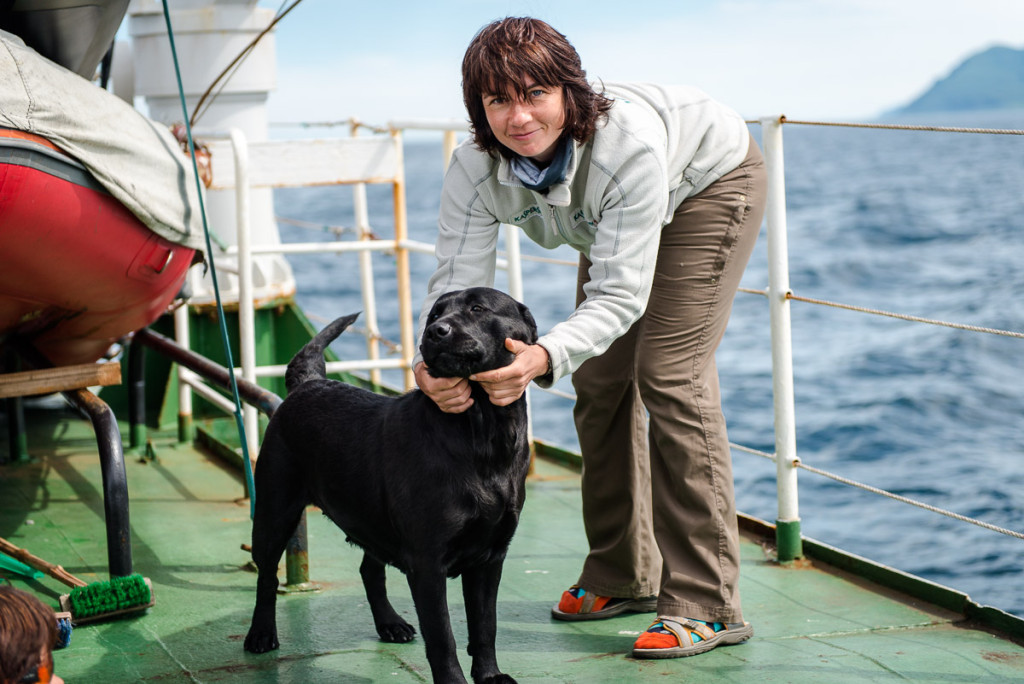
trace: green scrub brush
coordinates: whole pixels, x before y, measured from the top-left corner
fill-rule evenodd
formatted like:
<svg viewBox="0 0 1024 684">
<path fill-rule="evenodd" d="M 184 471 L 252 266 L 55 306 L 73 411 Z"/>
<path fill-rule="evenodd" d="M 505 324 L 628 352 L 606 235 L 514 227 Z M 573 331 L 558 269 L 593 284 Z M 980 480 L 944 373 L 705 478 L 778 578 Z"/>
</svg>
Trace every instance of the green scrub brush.
<svg viewBox="0 0 1024 684">
<path fill-rule="evenodd" d="M 154 605 L 150 581 L 138 574 L 113 578 L 109 581 L 89 584 L 69 573 L 61 567 L 50 563 L 0 538 L 0 551 L 44 573 L 73 588 L 69 595 L 60 596 L 61 610 L 70 613 L 75 624 L 108 618 L 141 611 Z"/>
</svg>

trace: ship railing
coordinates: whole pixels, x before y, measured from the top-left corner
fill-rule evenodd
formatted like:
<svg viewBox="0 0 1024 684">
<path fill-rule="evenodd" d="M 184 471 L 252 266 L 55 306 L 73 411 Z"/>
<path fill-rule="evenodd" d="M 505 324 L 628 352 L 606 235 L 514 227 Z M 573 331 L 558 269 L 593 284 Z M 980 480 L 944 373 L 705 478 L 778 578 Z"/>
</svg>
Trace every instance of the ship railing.
<svg viewBox="0 0 1024 684">
<path fill-rule="evenodd" d="M 776 461 L 778 500 L 777 540 L 780 560 L 796 559 L 800 554 L 796 470 L 802 469 L 834 481 L 1015 538 L 1024 539 L 1024 533 L 1002 527 L 900 495 L 803 463 L 796 451 L 792 364 L 792 353 L 789 302 L 794 301 L 914 322 L 1016 338 L 1024 338 L 1024 333 L 938 320 L 796 295 L 790 288 L 789 279 L 782 131 L 783 125 L 829 126 L 854 128 L 998 135 L 1024 135 L 1024 130 L 878 123 L 846 123 L 792 120 L 780 115 L 747 122 L 760 124 L 768 175 L 768 202 L 766 216 L 769 286 L 764 292 L 740 288 L 744 292 L 766 296 L 769 301 L 770 313 L 775 424 L 775 454 L 769 454 L 733 443 L 732 448 Z"/>
<path fill-rule="evenodd" d="M 776 538 L 778 559 L 782 561 L 794 560 L 802 556 L 798 492 L 797 471 L 801 470 L 881 496 L 1008 536 L 1024 539 L 1024 534 L 863 483 L 803 462 L 797 452 L 790 310 L 790 301 L 843 309 L 863 314 L 889 317 L 909 322 L 942 326 L 978 333 L 1024 338 L 1024 333 L 938 320 L 829 301 L 795 294 L 790 287 L 789 276 L 784 156 L 782 131 L 784 125 L 849 127 L 854 128 L 997 135 L 1024 135 L 1024 130 L 872 123 L 844 123 L 796 120 L 777 115 L 747 122 L 761 127 L 768 178 L 768 202 L 765 219 L 766 227 L 768 286 L 763 290 L 740 288 L 741 292 L 762 296 L 769 300 L 775 451 L 769 453 L 740 444 L 730 443 L 734 450 L 774 461 L 776 467 L 777 497 Z M 576 267 L 576 262 L 522 255 L 519 261 L 536 260 Z M 553 389 L 541 390 L 573 401 L 575 396 Z M 430 131 L 430 124 L 418 122 L 408 127 Z M 450 143 L 446 137 L 444 157 L 446 164 L 450 154 Z M 392 122 L 394 128 L 401 128 L 406 122 Z"/>
<path fill-rule="evenodd" d="M 326 371 L 334 373 L 369 371 L 371 383 L 380 384 L 380 370 L 401 370 L 406 390 L 413 387 L 412 363 L 414 350 L 415 320 L 411 305 L 409 254 L 434 255 L 434 246 L 408 238 L 402 130 L 411 129 L 444 130 L 445 165 L 455 146 L 457 133 L 465 130 L 464 122 L 402 122 L 374 131 L 383 135 L 356 137 L 362 125 L 350 120 L 351 136 L 300 140 L 248 141 L 242 131 L 233 128 L 224 138 L 210 137 L 206 143 L 214 162 L 211 190 L 235 190 L 236 244 L 227 246 L 221 255 L 238 260 L 236 264 L 215 263 L 215 267 L 235 272 L 238 279 L 240 376 L 247 382 L 255 384 L 260 377 L 283 377 L 286 365 L 257 366 L 255 347 L 255 309 L 252 259 L 254 255 L 357 252 L 364 313 L 367 359 L 328 362 Z M 330 185 L 352 185 L 357 240 L 251 244 L 249 190 L 257 188 L 311 187 Z M 400 358 L 383 358 L 380 352 L 381 337 L 375 298 L 376 287 L 370 253 L 375 251 L 395 254 L 400 340 L 396 346 Z M 370 184 L 392 185 L 394 230 L 393 239 L 378 238 L 370 225 L 366 188 Z M 181 412 L 190 413 L 191 390 L 225 411 L 233 411 L 229 401 L 187 369 L 179 368 Z M 506 226 L 506 255 L 496 265 L 509 273 L 510 294 L 522 300 L 522 283 L 520 275 L 518 232 Z M 251 460 L 255 460 L 258 449 L 258 411 L 246 404 L 242 416 Z M 187 348 L 189 336 L 187 311 L 181 308 L 174 317 L 177 343 Z"/>
<path fill-rule="evenodd" d="M 789 278 L 782 130 L 784 124 L 837 125 L 873 128 L 894 126 L 871 124 L 831 124 L 788 120 L 780 115 L 749 122 L 760 126 L 768 176 L 768 201 L 766 213 L 768 284 L 764 291 L 741 288 L 742 292 L 764 296 L 769 300 L 775 453 L 768 453 L 733 443 L 733 449 L 773 460 L 776 466 L 777 498 L 776 536 L 778 560 L 785 562 L 802 557 L 797 475 L 798 468 L 900 501 L 1019 538 L 1024 535 L 860 483 L 803 463 L 797 452 L 793 381 L 790 303 L 794 301 L 838 307 L 876 315 L 886 315 L 910 321 L 950 325 L 968 330 L 1020 337 L 1024 334 L 946 323 L 841 304 L 795 295 L 790 287 Z M 445 168 L 456 143 L 456 136 L 466 130 L 464 122 L 395 121 L 373 131 L 387 135 L 365 138 L 389 141 L 395 147 L 390 153 L 399 165 L 387 182 L 396 183 L 396 236 L 394 240 L 371 239 L 366 214 L 365 183 L 381 181 L 379 177 L 337 177 L 317 182 L 352 183 L 360 241 L 353 243 L 315 243 L 311 246 L 290 245 L 249 245 L 244 233 L 243 188 L 239 198 L 239 234 L 237 250 L 241 282 L 245 278 L 245 254 L 296 253 L 303 251 L 356 251 L 363 254 L 380 249 L 394 251 L 396 255 L 414 253 L 433 254 L 433 245 L 409 241 L 404 223 L 404 179 L 401 167 L 402 132 L 406 130 L 435 131 L 444 135 L 441 169 Z M 339 362 L 328 367 L 333 371 L 370 370 L 400 368 L 406 372 L 406 386 L 411 386 L 412 315 L 408 287 L 408 257 L 397 259 L 405 289 L 398 289 L 406 304 L 400 305 L 402 329 L 399 360 L 374 359 Z M 520 253 L 517 230 L 505 227 L 506 256 L 498 264 L 508 272 L 510 295 L 523 300 L 521 261 L 534 258 Z M 283 367 L 252 368 L 253 354 L 248 342 L 242 345 L 242 374 L 250 382 L 259 376 L 283 374 Z M 974 133 L 1024 133 L 1020 131 L 903 126 L 899 127 L 917 130 L 952 130 Z M 244 141 L 235 133 L 231 143 L 236 162 L 244 164 Z M 372 295 L 372 272 L 369 277 L 363 270 L 364 298 Z M 367 338 L 380 339 L 375 320 L 367 325 Z M 353 137 L 359 128 L 371 128 L 357 121 L 339 122 L 350 127 Z M 551 259 L 541 259 L 548 262 L 575 266 L 574 262 Z M 281 179 L 279 187 L 297 182 L 294 177 Z M 268 183 L 257 176 L 247 184 Z M 573 400 L 571 395 L 552 389 L 553 393 Z M 251 331 L 251 314 L 243 326 Z M 249 286 L 240 283 L 240 291 Z"/>
</svg>

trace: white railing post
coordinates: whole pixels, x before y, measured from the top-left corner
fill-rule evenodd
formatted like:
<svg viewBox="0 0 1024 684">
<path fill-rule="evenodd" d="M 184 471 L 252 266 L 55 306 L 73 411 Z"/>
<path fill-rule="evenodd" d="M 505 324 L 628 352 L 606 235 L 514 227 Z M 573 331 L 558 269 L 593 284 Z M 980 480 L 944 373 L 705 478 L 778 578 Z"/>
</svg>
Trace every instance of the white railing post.
<svg viewBox="0 0 1024 684">
<path fill-rule="evenodd" d="M 507 261 L 508 294 L 520 302 L 524 301 L 524 295 L 520 241 L 520 233 L 518 228 L 510 225 L 504 226 Z M 528 385 L 524 394 L 527 400 L 527 437 L 532 451 L 533 445 L 532 414 L 530 396 L 530 388 Z"/>
<path fill-rule="evenodd" d="M 768 180 L 767 221 L 767 242 L 769 281 L 768 295 L 770 310 L 774 405 L 775 449 L 778 497 L 778 517 L 776 523 L 776 537 L 778 560 L 782 562 L 794 560 L 802 556 L 797 484 L 797 466 L 799 462 L 796 447 L 791 328 L 790 320 L 789 279 L 782 127 L 784 116 L 761 118 L 762 136 Z"/>
<path fill-rule="evenodd" d="M 254 305 L 251 244 L 250 237 L 250 214 L 247 140 L 240 129 L 234 128 L 229 132 L 233 152 L 236 183 L 235 195 L 236 201 L 238 264 L 238 305 L 240 362 L 243 379 L 253 384 L 257 383 L 256 372 Z M 258 452 L 258 412 L 256 407 L 244 402 L 242 408 L 243 422 L 250 463 L 254 468 Z"/>
<path fill-rule="evenodd" d="M 396 175 L 393 185 L 393 209 L 396 247 L 395 254 L 401 351 L 401 355 L 404 367 L 404 386 L 406 390 L 416 387 L 412 364 L 415 348 L 416 323 L 412 307 L 408 237 L 408 231 L 402 131 L 392 128 L 391 134 L 396 156 Z"/>
<path fill-rule="evenodd" d="M 193 435 L 193 421 L 192 390 L 190 386 L 190 379 L 195 375 L 182 365 L 177 364 L 178 397 L 178 442 L 191 442 Z M 190 349 L 190 334 L 189 305 L 185 303 L 173 311 L 175 338 L 178 344 L 184 348 Z"/>
<path fill-rule="evenodd" d="M 446 130 L 443 132 L 442 145 L 443 167 L 446 170 L 450 162 L 452 156 L 457 145 L 457 132 L 454 130 Z"/>
<path fill-rule="evenodd" d="M 376 305 L 372 258 L 371 251 L 362 251 L 359 255 L 360 276 L 366 331 L 366 347 L 369 360 L 376 361 L 380 360 L 379 345 L 380 335 Z M 355 183 L 353 187 L 353 203 L 355 218 L 355 225 L 358 232 L 358 240 L 363 241 L 372 239 L 369 221 L 366 183 Z M 370 381 L 376 385 L 381 385 L 381 373 L 379 368 L 373 368 L 370 372 Z M 350 132 L 352 137 L 358 136 L 358 122 L 353 121 Z"/>
</svg>

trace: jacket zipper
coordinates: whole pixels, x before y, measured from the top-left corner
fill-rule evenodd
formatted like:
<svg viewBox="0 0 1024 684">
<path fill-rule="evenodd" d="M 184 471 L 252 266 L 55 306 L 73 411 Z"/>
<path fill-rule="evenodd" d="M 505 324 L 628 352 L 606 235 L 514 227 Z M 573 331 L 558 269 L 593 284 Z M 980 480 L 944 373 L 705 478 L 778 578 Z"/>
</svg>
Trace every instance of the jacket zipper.
<svg viewBox="0 0 1024 684">
<path fill-rule="evenodd" d="M 557 217 L 554 206 L 549 204 L 548 207 L 551 219 L 551 225 L 553 233 L 554 234 L 561 237 L 564 241 L 568 242 L 568 238 L 563 231 L 560 223 Z"/>
</svg>

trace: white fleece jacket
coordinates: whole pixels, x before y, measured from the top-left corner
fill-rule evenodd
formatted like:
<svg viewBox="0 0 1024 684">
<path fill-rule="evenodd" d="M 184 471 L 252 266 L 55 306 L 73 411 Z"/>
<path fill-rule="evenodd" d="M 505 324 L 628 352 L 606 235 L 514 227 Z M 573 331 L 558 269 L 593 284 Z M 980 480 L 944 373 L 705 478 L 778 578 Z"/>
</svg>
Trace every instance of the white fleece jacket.
<svg viewBox="0 0 1024 684">
<path fill-rule="evenodd" d="M 531 240 L 548 249 L 567 243 L 588 257 L 592 263 L 585 301 L 568 317 L 537 340 L 551 356 L 553 374 L 536 380 L 545 387 L 574 370 L 587 359 L 601 354 L 644 313 L 651 287 L 662 228 L 685 198 L 699 192 L 740 165 L 746 155 L 750 138 L 744 119 L 694 87 L 608 83 L 604 93 L 615 100 L 607 120 L 588 143 L 574 143 L 566 179 L 543 194 L 527 190 L 511 171 L 508 161 L 485 154 L 469 139 L 457 148 L 444 180 L 436 246 L 438 268 L 428 282 L 428 294 L 419 319 L 421 335 L 431 306 L 441 294 L 471 286 L 493 286 L 500 224 L 517 225 Z"/>
</svg>

